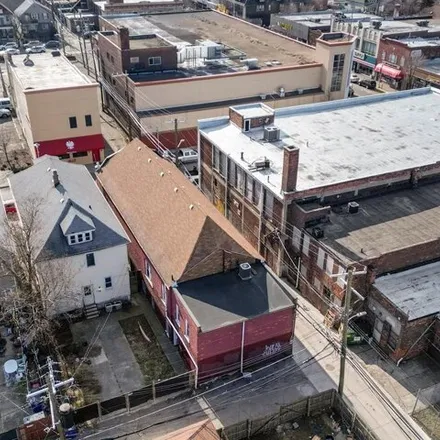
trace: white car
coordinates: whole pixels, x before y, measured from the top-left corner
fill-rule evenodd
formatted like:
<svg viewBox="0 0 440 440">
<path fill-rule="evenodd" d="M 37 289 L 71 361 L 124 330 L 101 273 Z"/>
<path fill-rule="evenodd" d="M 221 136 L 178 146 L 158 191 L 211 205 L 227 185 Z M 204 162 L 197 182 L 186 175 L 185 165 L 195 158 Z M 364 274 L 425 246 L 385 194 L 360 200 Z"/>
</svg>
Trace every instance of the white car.
<svg viewBox="0 0 440 440">
<path fill-rule="evenodd" d="M 360 79 L 360 77 L 356 74 L 352 73 L 350 77 L 350 82 L 355 84 L 359 83 Z"/>
<path fill-rule="evenodd" d="M 29 54 L 43 53 L 46 52 L 46 49 L 44 45 L 40 45 L 38 46 L 34 46 L 26 49 L 26 53 Z"/>
<path fill-rule="evenodd" d="M 6 54 L 14 55 L 18 55 L 20 54 L 20 50 L 18 49 L 12 48 L 8 48 L 3 52 Z"/>
<path fill-rule="evenodd" d="M 0 107 L 0 118 L 5 118 L 5 119 L 10 117 L 11 115 L 11 114 L 10 110 L 6 109 L 3 108 L 2 110 Z"/>
</svg>

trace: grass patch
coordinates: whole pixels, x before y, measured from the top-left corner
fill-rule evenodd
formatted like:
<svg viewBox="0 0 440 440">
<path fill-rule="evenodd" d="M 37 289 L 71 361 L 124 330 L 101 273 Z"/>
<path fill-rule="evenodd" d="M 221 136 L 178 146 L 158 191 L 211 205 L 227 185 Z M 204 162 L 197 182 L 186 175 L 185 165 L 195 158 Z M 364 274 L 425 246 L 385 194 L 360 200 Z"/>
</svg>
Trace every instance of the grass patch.
<svg viewBox="0 0 440 440">
<path fill-rule="evenodd" d="M 82 364 L 76 373 L 75 377 L 75 381 L 78 385 L 81 390 L 82 398 L 81 405 L 77 406 L 81 406 L 96 402 L 99 398 L 101 391 L 101 386 L 97 377 L 92 367 L 86 364 Z"/>
<path fill-rule="evenodd" d="M 144 377 L 145 383 L 148 384 L 153 380 L 165 379 L 175 374 L 155 336 L 144 315 L 139 315 L 133 317 L 127 318 L 119 321 L 119 322 Z M 141 326 L 149 341 L 145 339 L 140 330 L 139 325 Z"/>
<path fill-rule="evenodd" d="M 425 431 L 429 435 L 431 436 L 432 440 L 440 440 L 440 424 L 439 411 L 430 406 L 413 414 L 413 417 L 417 422 Z"/>
</svg>

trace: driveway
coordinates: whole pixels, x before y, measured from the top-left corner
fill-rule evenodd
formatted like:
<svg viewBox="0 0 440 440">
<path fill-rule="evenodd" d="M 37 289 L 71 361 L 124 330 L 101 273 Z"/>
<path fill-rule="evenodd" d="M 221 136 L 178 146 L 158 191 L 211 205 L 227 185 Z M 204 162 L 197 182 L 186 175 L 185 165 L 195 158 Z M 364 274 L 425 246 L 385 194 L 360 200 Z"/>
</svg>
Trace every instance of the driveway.
<svg viewBox="0 0 440 440">
<path fill-rule="evenodd" d="M 96 319 L 82 321 L 71 325 L 71 330 L 73 335 L 74 341 L 80 342 L 87 341 L 89 345 L 94 341 L 94 348 L 91 352 L 95 356 L 89 356 L 95 374 L 101 385 L 100 400 L 104 400 L 142 388 L 144 385 L 144 379 L 142 373 L 119 323 L 119 320 L 124 318 L 127 314 L 123 312 L 117 312 L 109 315 L 102 316 Z"/>
</svg>

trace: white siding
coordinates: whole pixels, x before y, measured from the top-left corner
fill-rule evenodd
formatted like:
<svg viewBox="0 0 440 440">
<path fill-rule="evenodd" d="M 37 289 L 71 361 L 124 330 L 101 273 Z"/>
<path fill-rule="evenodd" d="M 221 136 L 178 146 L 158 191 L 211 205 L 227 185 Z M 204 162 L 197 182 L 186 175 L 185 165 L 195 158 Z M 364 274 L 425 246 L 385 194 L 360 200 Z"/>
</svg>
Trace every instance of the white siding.
<svg viewBox="0 0 440 440">
<path fill-rule="evenodd" d="M 99 306 L 104 306 L 105 303 L 117 300 L 128 300 L 130 297 L 130 290 L 128 256 L 126 245 L 116 247 L 94 252 L 95 264 L 94 266 L 87 267 L 86 260 L 86 254 L 83 254 L 58 260 L 64 261 L 70 269 L 70 273 L 73 279 L 71 289 L 73 292 L 66 301 L 55 300 L 53 308 L 56 314 L 68 312 L 83 306 L 83 286 L 92 286 L 94 298 L 94 302 Z M 105 278 L 111 277 L 113 287 L 106 289 L 105 285 Z"/>
</svg>

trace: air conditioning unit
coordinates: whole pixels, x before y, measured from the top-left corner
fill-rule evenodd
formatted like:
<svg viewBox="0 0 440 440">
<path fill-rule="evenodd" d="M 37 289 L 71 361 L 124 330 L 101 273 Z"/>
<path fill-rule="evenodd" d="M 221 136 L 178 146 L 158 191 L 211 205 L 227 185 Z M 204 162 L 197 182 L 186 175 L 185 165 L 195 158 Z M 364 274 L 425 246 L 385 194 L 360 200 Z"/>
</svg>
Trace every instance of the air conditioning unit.
<svg viewBox="0 0 440 440">
<path fill-rule="evenodd" d="M 280 129 L 277 127 L 272 126 L 270 127 L 265 127 L 264 130 L 264 140 L 268 142 L 274 142 L 279 141 L 280 137 Z"/>
<path fill-rule="evenodd" d="M 348 212 L 351 214 L 358 213 L 359 209 L 359 204 L 356 202 L 349 202 L 347 206 L 348 208 Z"/>
<path fill-rule="evenodd" d="M 270 168 L 270 163 L 269 159 L 264 158 L 263 160 L 258 160 L 253 163 L 253 167 L 257 169 L 265 169 Z"/>
<path fill-rule="evenodd" d="M 324 236 L 324 230 L 320 227 L 317 226 L 312 229 L 312 236 L 317 239 L 323 238 Z"/>
<path fill-rule="evenodd" d="M 243 280 L 248 280 L 252 278 L 252 272 L 251 265 L 248 263 L 243 263 L 239 265 L 239 277 Z"/>
</svg>

